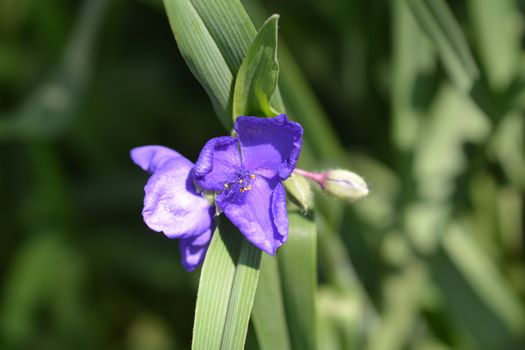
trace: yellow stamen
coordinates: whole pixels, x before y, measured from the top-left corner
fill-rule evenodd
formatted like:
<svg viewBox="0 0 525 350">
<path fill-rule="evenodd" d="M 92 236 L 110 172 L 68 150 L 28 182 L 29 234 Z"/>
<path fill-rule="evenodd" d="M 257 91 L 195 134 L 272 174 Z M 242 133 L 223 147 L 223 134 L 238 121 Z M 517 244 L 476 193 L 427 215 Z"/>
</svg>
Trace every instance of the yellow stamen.
<svg viewBox="0 0 525 350">
<path fill-rule="evenodd" d="M 226 189 L 229 188 L 229 184 L 224 184 L 224 186 Z"/>
<path fill-rule="evenodd" d="M 250 177 L 251 179 L 255 179 L 256 176 L 253 174 L 251 174 Z"/>
<path fill-rule="evenodd" d="M 242 193 L 243 193 L 252 189 L 252 185 L 248 185 L 250 186 L 240 188 L 239 192 Z"/>
<path fill-rule="evenodd" d="M 239 183 L 243 183 L 243 179 L 239 179 L 238 181 Z"/>
</svg>

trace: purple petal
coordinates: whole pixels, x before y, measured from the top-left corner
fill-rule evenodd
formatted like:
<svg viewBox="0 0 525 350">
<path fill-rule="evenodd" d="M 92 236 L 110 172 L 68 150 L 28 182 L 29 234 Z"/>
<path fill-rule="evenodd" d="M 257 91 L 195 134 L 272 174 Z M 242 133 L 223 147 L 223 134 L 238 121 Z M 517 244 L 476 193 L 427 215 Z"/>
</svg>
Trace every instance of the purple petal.
<svg viewBox="0 0 525 350">
<path fill-rule="evenodd" d="M 273 170 L 281 179 L 285 179 L 291 174 L 295 167 L 301 150 L 303 129 L 300 124 L 288 120 L 286 115 L 282 114 L 273 118 L 237 117 L 234 128 L 238 135 L 241 146 L 243 159 L 243 163 L 246 169 L 260 170 L 259 169 Z"/>
<path fill-rule="evenodd" d="M 176 158 L 181 158 L 187 161 L 187 162 L 191 167 L 192 163 L 177 152 L 169 148 L 162 146 L 158 146 L 154 145 L 152 146 L 144 146 L 133 148 L 130 152 L 131 157 L 134 163 L 136 164 L 144 170 L 150 173 L 155 172 L 157 168 L 160 168 L 167 161 Z"/>
<path fill-rule="evenodd" d="M 180 242 L 181 262 L 184 268 L 188 271 L 192 271 L 198 267 L 203 261 L 211 240 L 212 234 L 212 230 L 210 229 L 200 235 L 192 238 L 181 239 Z"/>
<path fill-rule="evenodd" d="M 280 235 L 284 237 L 283 242 L 286 242 L 288 233 L 288 215 L 286 207 L 286 193 L 284 187 L 281 183 L 278 183 L 275 188 L 272 197 L 272 208 L 273 220 L 276 227 Z"/>
<path fill-rule="evenodd" d="M 176 152 L 162 146 L 146 146 L 133 149 L 131 153 L 132 159 L 145 170 L 153 172 L 145 187 L 144 207 L 142 213 L 145 222 L 152 230 L 163 233 L 170 238 L 187 238 L 197 236 L 211 228 L 213 211 L 207 200 L 198 193 L 193 183 L 192 168 L 194 164 Z"/>
<path fill-rule="evenodd" d="M 234 200 L 225 196 L 225 192 L 218 195 L 216 199 L 217 203 L 233 224 L 236 225 L 246 238 L 253 244 L 269 254 L 274 255 L 277 248 L 283 244 L 287 239 L 288 227 L 288 222 L 286 210 L 285 191 L 277 178 L 269 180 L 259 176 L 253 180 L 251 189 L 242 193 L 238 193 Z"/>
<path fill-rule="evenodd" d="M 198 185 L 207 190 L 223 190 L 225 185 L 232 181 L 236 171 L 241 165 L 240 155 L 238 147 L 238 140 L 228 136 L 223 137 L 219 137 L 209 140 L 203 148 L 195 165 L 194 172 L 194 178 Z"/>
</svg>

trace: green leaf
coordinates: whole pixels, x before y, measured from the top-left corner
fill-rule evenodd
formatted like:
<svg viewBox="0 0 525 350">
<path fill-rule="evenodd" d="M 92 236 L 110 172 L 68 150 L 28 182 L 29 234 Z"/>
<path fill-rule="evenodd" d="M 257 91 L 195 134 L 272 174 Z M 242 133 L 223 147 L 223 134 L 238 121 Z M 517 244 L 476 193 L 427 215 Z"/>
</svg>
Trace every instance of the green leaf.
<svg viewBox="0 0 525 350">
<path fill-rule="evenodd" d="M 226 218 L 221 218 L 212 240 L 205 259 L 200 279 L 195 318 L 192 348 L 197 350 L 226 349 L 239 349 L 243 348 L 247 331 L 250 314 L 257 286 L 261 251 L 246 240 L 238 230 Z"/>
<path fill-rule="evenodd" d="M 479 76 L 479 70 L 473 58 L 465 38 L 458 23 L 444 0 L 405 0 L 407 1 L 414 16 L 423 30 L 427 35 L 436 48 L 448 73 L 451 80 L 463 91 L 469 92 Z"/>
<path fill-rule="evenodd" d="M 264 254 L 262 258 L 258 287 L 252 311 L 252 319 L 255 329 L 259 346 L 263 350 L 271 350 L 275 349 L 286 350 L 291 348 L 289 339 L 280 280 L 279 268 L 275 257 Z"/>
<path fill-rule="evenodd" d="M 233 90 L 237 73 L 257 33 L 256 29 L 239 0 L 164 0 L 167 14 L 180 51 L 191 71 L 204 88 L 211 100 L 219 119 L 229 131 L 232 127 L 232 116 Z M 278 109 L 283 110 L 283 105 L 278 89 L 274 94 L 272 102 Z"/>
<path fill-rule="evenodd" d="M 193 74 L 204 88 L 211 100 L 215 110 L 219 118 L 226 128 L 231 128 L 231 120 L 229 117 L 231 109 L 231 100 L 230 95 L 234 76 L 228 65 L 218 44 L 212 34 L 209 30 L 210 26 L 202 19 L 200 13 L 196 9 L 192 1 L 186 0 L 165 0 L 164 2 L 172 30 L 181 53 Z"/>
<path fill-rule="evenodd" d="M 288 241 L 280 248 L 278 253 L 282 284 L 289 329 L 293 349 L 316 349 L 317 341 L 316 308 L 317 262 L 317 247 L 316 226 L 311 217 L 307 217 L 296 211 L 289 211 L 289 234 Z"/>
<path fill-rule="evenodd" d="M 513 0 L 470 0 L 467 1 L 469 16 L 472 20 L 474 40 L 479 51 L 480 62 L 486 73 L 490 85 L 497 90 L 501 90 L 507 87 L 516 74 L 520 65 L 520 44 L 522 33 L 519 23 L 520 19 L 517 1 Z"/>
<path fill-rule="evenodd" d="M 270 117 L 280 113 L 271 108 L 270 102 L 277 86 L 279 71 L 279 65 L 277 59 L 278 27 L 279 15 L 273 15 L 265 22 L 257 35 L 241 65 L 237 77 L 235 85 L 233 101 L 233 119 L 235 120 L 238 116 L 245 115 L 250 115 Z"/>
</svg>

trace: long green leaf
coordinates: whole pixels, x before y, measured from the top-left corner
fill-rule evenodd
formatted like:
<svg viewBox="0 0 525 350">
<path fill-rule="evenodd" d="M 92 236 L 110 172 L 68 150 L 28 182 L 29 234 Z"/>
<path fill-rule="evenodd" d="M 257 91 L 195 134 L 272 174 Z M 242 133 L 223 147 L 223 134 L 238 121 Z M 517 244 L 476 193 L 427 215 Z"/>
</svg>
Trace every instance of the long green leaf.
<svg viewBox="0 0 525 350">
<path fill-rule="evenodd" d="M 265 254 L 262 258 L 258 288 L 256 295 L 252 312 L 252 319 L 255 329 L 259 346 L 263 350 L 272 350 L 276 349 L 285 350 L 290 349 L 290 343 L 284 308 L 278 263 L 275 258 Z"/>
<path fill-rule="evenodd" d="M 241 349 L 244 345 L 250 314 L 257 285 L 261 251 L 247 241 L 235 227 L 226 219 L 222 217 L 216 230 L 205 259 L 200 279 L 195 318 L 192 348 L 197 350 L 224 349 Z"/>
<path fill-rule="evenodd" d="M 316 349 L 317 343 L 316 300 L 317 270 L 317 243 L 316 226 L 312 218 L 308 217 L 297 211 L 291 211 L 289 215 L 289 237 L 287 242 L 278 252 L 284 298 L 292 344 L 292 348 L 305 350 Z"/>
<path fill-rule="evenodd" d="M 465 38 L 458 23 L 444 0 L 406 0 L 410 6 L 412 12 L 419 24 L 436 48 L 449 75 L 449 78 L 463 91 L 470 91 L 479 76 L 479 70 L 473 58 Z"/>
<path fill-rule="evenodd" d="M 211 100 L 215 110 L 221 121 L 228 129 L 231 128 L 231 112 L 231 93 L 233 78 L 234 76 L 221 52 L 219 47 L 209 30 L 209 26 L 205 23 L 195 8 L 192 2 L 188 0 L 166 0 L 164 1 L 170 24 L 181 52 L 189 67 L 193 74 L 205 89 Z"/>
<path fill-rule="evenodd" d="M 271 99 L 277 87 L 279 71 L 279 64 L 277 60 L 277 41 L 278 15 L 273 15 L 264 23 L 252 44 L 239 70 L 235 85 L 233 101 L 233 118 L 243 115 L 251 115 L 271 117 L 277 114 L 270 105 Z"/>
</svg>

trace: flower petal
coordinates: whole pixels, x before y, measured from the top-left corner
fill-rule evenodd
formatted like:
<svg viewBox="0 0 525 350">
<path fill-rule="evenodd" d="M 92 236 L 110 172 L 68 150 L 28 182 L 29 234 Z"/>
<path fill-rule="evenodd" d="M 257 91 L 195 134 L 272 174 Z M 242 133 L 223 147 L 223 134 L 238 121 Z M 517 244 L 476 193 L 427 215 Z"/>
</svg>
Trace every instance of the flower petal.
<svg viewBox="0 0 525 350">
<path fill-rule="evenodd" d="M 194 164 L 176 152 L 167 148 L 159 146 L 146 146 L 133 149 L 131 153 L 133 161 L 144 169 L 153 173 L 145 187 L 144 207 L 142 213 L 145 222 L 152 230 L 163 233 L 170 238 L 184 238 L 193 237 L 209 230 L 212 224 L 213 211 L 207 200 L 197 192 L 193 182 L 192 169 Z"/>
<path fill-rule="evenodd" d="M 155 172 L 158 168 L 162 167 L 163 163 L 174 158 L 181 158 L 187 161 L 190 166 L 192 165 L 190 161 L 185 158 L 177 152 L 169 148 L 162 146 L 153 145 L 151 146 L 144 146 L 133 148 L 130 152 L 131 157 L 134 163 L 136 164 L 144 170 L 150 173 Z"/>
<path fill-rule="evenodd" d="M 192 271 L 198 267 L 203 261 L 211 240 L 212 234 L 212 229 L 208 229 L 207 231 L 198 236 L 190 238 L 181 239 L 180 242 L 181 262 L 184 268 L 188 271 Z"/>
<path fill-rule="evenodd" d="M 288 235 L 288 215 L 286 207 L 286 194 L 285 189 L 282 183 L 278 183 L 275 188 L 272 197 L 272 206 L 271 208 L 273 216 L 273 221 L 275 226 L 280 234 L 283 238 L 282 243 L 286 242 Z"/>
<path fill-rule="evenodd" d="M 301 150 L 303 129 L 300 124 L 288 120 L 285 113 L 273 118 L 237 117 L 234 128 L 238 135 L 242 151 L 243 163 L 246 169 L 255 170 L 263 169 L 272 170 L 283 180 L 287 178 L 293 171 L 297 162 Z"/>
<path fill-rule="evenodd" d="M 238 147 L 238 140 L 228 136 L 223 137 L 219 137 L 209 140 L 203 148 L 195 165 L 194 172 L 194 178 L 198 185 L 207 190 L 214 190 L 216 191 L 224 189 L 224 185 L 232 181 L 236 171 L 241 165 L 240 155 Z"/>
<path fill-rule="evenodd" d="M 277 178 L 271 179 L 266 179 L 262 177 L 258 177 L 253 180 L 251 189 L 238 194 L 233 201 L 231 197 L 226 197 L 224 192 L 218 195 L 216 198 L 217 203 L 221 208 L 224 213 L 234 225 L 236 225 L 246 238 L 253 244 L 269 254 L 274 255 L 277 248 L 283 244 L 287 239 L 288 223 L 286 212 L 286 205 L 284 189 Z"/>
</svg>

